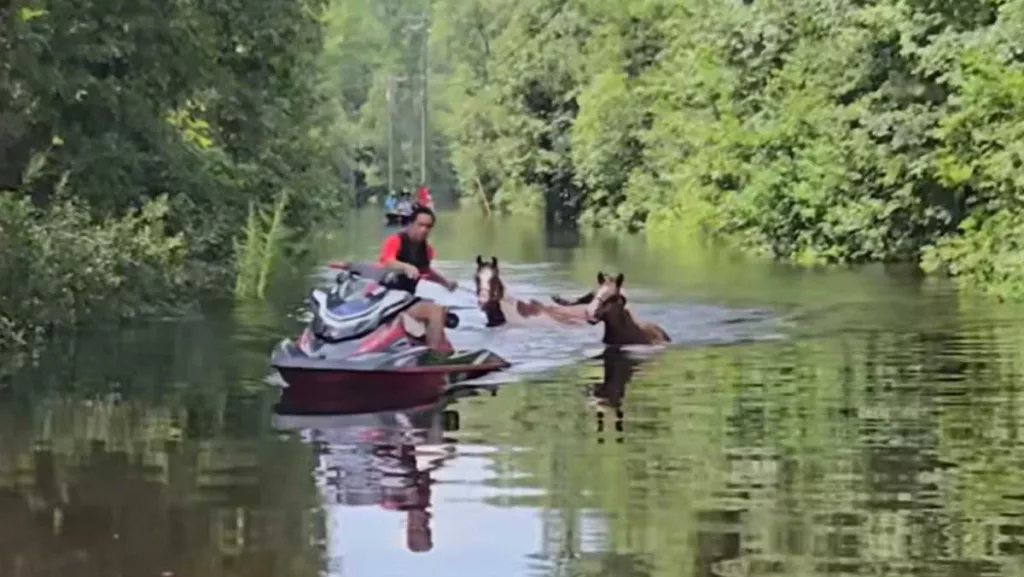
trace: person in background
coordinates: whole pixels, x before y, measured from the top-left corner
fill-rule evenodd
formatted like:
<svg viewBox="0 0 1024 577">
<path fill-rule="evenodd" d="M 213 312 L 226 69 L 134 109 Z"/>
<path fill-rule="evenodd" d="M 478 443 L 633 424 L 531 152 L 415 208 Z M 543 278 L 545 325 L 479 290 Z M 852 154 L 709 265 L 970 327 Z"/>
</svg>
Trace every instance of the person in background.
<svg viewBox="0 0 1024 577">
<path fill-rule="evenodd" d="M 403 193 L 398 200 L 396 209 L 398 213 L 404 216 L 411 216 L 412 208 L 413 210 L 412 203 L 409 201 L 407 193 Z"/>
<path fill-rule="evenodd" d="M 415 294 L 420 278 L 427 278 L 434 281 L 452 291 L 459 287 L 457 283 L 446 278 L 431 267 L 431 263 L 434 257 L 434 250 L 428 241 L 429 235 L 435 223 L 436 217 L 430 209 L 420 206 L 413 207 L 410 222 L 404 231 L 390 235 L 382 242 L 377 264 L 402 272 L 404 276 L 400 278 L 393 288 Z M 406 311 L 412 316 L 425 323 L 427 346 L 439 350 L 452 350 L 444 333 L 446 312 L 444 308 L 430 301 L 421 301 Z"/>
<path fill-rule="evenodd" d="M 430 194 L 428 189 L 425 184 L 420 184 L 417 190 L 417 197 L 416 202 L 421 206 L 433 209 L 433 201 Z"/>
<path fill-rule="evenodd" d="M 389 192 L 384 201 L 383 207 L 386 213 L 394 213 L 396 209 L 397 205 L 397 199 L 394 191 L 389 191 Z"/>
</svg>

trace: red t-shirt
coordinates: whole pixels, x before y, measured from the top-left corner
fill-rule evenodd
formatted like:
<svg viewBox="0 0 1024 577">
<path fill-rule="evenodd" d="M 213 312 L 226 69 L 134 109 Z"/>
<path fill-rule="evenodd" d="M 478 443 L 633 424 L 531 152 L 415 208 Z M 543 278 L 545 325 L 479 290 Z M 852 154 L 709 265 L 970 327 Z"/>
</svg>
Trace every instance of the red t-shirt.
<svg viewBox="0 0 1024 577">
<path fill-rule="evenodd" d="M 417 191 L 417 200 L 419 204 L 425 206 L 429 203 L 430 199 L 429 191 L 426 186 L 420 186 Z"/>
<path fill-rule="evenodd" d="M 382 265 L 389 261 L 397 258 L 401 248 L 401 239 L 400 232 L 387 237 L 382 244 L 379 255 L 378 263 Z M 432 261 L 434 258 L 434 249 L 428 242 L 426 250 L 428 258 Z"/>
</svg>

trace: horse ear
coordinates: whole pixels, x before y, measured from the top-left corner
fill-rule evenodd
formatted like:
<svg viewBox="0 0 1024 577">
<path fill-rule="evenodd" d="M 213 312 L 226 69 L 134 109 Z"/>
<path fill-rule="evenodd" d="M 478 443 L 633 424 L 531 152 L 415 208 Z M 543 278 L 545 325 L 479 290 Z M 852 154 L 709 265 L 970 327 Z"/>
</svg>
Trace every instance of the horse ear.
<svg viewBox="0 0 1024 577">
<path fill-rule="evenodd" d="M 478 268 L 483 266 L 484 262 L 481 255 L 477 255 L 476 259 L 476 263 L 478 267 Z"/>
<path fill-rule="evenodd" d="M 498 259 L 494 256 L 492 256 L 491 259 L 491 264 L 493 268 L 497 269 L 498 267 Z"/>
<path fill-rule="evenodd" d="M 602 285 L 605 281 L 605 274 L 602 272 L 600 270 L 597 274 L 597 283 Z"/>
<path fill-rule="evenodd" d="M 620 273 L 616 276 L 615 281 L 615 283 L 617 287 L 621 288 L 622 285 L 624 281 L 624 274 Z"/>
</svg>

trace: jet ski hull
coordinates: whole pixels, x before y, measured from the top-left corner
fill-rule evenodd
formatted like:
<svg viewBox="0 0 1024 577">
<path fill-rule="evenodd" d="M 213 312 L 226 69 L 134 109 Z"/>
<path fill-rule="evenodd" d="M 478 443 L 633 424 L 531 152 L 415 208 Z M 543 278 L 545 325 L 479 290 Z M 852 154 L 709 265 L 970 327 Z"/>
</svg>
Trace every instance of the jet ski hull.
<svg viewBox="0 0 1024 577">
<path fill-rule="evenodd" d="M 509 362 L 488 351 L 456 351 L 448 355 L 435 353 L 428 356 L 426 347 L 415 347 L 400 353 L 359 353 L 347 358 L 310 358 L 293 341 L 282 341 L 272 359 L 271 365 L 278 371 L 286 385 L 281 396 L 281 405 L 288 410 L 302 412 L 358 412 L 370 410 L 393 410 L 434 400 L 454 385 L 510 367 Z"/>
</svg>

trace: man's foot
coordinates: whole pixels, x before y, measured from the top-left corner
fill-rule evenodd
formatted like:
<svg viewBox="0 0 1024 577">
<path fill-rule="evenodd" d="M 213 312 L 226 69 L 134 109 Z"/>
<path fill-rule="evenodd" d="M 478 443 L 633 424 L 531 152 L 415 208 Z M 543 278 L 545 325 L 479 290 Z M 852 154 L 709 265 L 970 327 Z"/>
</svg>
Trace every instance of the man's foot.
<svg viewBox="0 0 1024 577">
<path fill-rule="evenodd" d="M 464 363 L 472 363 L 482 351 L 477 350 L 467 350 L 461 351 L 449 350 L 445 351 L 433 349 L 429 349 L 420 356 L 420 363 L 427 366 L 434 365 L 448 365 Z"/>
<path fill-rule="evenodd" d="M 453 353 L 450 349 L 448 350 L 429 349 L 420 356 L 420 364 L 429 366 L 432 365 L 437 365 L 450 364 L 452 359 Z"/>
</svg>

